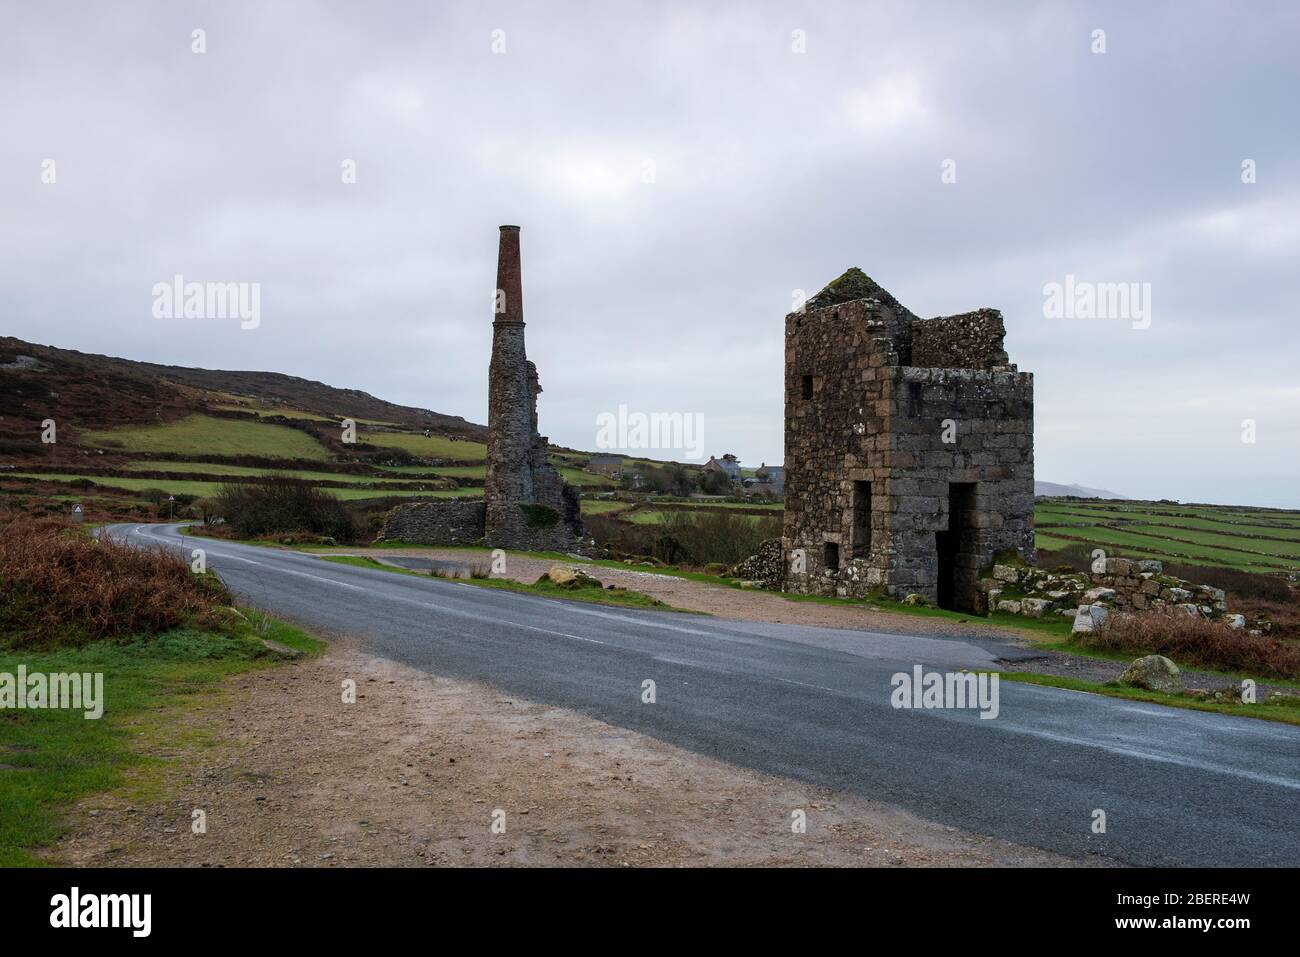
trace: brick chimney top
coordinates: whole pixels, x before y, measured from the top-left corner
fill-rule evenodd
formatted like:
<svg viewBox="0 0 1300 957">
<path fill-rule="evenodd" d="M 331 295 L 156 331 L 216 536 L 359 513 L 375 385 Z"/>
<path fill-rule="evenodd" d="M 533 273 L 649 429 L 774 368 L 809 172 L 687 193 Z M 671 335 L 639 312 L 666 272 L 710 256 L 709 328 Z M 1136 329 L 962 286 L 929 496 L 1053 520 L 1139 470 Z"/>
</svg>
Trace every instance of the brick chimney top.
<svg viewBox="0 0 1300 957">
<path fill-rule="evenodd" d="M 500 232 L 494 323 L 523 323 L 521 268 L 520 263 L 520 230 L 518 226 L 501 225 Z"/>
</svg>

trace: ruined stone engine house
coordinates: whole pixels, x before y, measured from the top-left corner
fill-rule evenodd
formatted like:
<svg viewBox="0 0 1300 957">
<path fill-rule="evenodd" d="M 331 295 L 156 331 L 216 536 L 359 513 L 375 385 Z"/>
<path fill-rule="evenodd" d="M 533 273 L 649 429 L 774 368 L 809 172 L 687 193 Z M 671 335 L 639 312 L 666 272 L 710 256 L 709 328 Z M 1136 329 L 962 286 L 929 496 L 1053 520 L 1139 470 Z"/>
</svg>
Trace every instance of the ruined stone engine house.
<svg viewBox="0 0 1300 957">
<path fill-rule="evenodd" d="M 785 591 L 858 598 L 880 589 L 897 598 L 916 592 L 941 607 L 976 610 L 978 572 L 1006 548 L 1033 560 L 1033 380 L 1007 361 L 1003 316 L 993 309 L 921 320 L 855 267 L 785 319 Z"/>
</svg>

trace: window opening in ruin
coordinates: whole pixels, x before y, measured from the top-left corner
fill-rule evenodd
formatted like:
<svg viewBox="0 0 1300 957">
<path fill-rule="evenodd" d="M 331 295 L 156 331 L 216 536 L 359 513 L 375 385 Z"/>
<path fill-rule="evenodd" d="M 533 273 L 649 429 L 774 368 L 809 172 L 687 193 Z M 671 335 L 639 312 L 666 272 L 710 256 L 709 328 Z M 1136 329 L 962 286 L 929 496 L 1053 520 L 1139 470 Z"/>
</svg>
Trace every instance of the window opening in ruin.
<svg viewBox="0 0 1300 957">
<path fill-rule="evenodd" d="M 922 410 L 922 385 L 919 383 L 908 383 L 908 409 L 907 414 L 909 418 L 917 418 L 921 416 Z"/>
<path fill-rule="evenodd" d="M 824 548 L 824 564 L 827 570 L 834 572 L 839 570 L 840 565 L 839 560 L 839 544 L 831 542 L 826 542 Z"/>
<path fill-rule="evenodd" d="M 871 514 L 872 500 L 871 483 L 867 481 L 854 481 L 852 500 L 853 515 L 852 528 L 852 554 L 854 558 L 868 558 L 871 546 Z"/>
<path fill-rule="evenodd" d="M 813 396 L 813 377 L 810 375 L 804 375 L 802 378 L 801 390 L 803 399 L 811 399 Z"/>
</svg>

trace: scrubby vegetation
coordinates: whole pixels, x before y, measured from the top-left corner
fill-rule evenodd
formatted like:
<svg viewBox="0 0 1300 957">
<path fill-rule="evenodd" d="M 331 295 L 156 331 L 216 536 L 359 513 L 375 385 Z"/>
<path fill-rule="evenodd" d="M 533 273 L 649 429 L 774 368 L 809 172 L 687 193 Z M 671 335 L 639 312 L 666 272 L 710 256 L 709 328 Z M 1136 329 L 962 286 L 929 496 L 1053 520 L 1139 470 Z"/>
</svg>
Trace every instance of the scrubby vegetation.
<svg viewBox="0 0 1300 957">
<path fill-rule="evenodd" d="M 1245 599 L 1257 599 L 1272 602 L 1289 603 L 1292 599 L 1291 590 L 1286 581 L 1277 575 L 1245 571 L 1233 568 L 1173 563 L 1168 563 L 1164 566 L 1167 573 L 1186 580 L 1219 588 L 1237 597 Z"/>
<path fill-rule="evenodd" d="M 1181 665 L 1225 670 L 1267 677 L 1300 679 L 1300 644 L 1268 635 L 1253 635 L 1232 629 L 1221 623 L 1193 617 L 1174 611 L 1139 615 L 1111 615 L 1097 633 L 1079 638 L 1081 646 L 1099 651 L 1164 655 Z"/>
<path fill-rule="evenodd" d="M 190 623 L 214 623 L 220 608 L 230 603 L 230 596 L 214 576 L 194 574 L 189 565 L 177 552 L 140 550 L 109 539 L 93 539 L 84 529 L 53 518 L 0 517 L 0 644 L 20 648 L 77 646 L 100 640 L 124 640 L 133 636 L 154 634 Z"/>
<path fill-rule="evenodd" d="M 732 565 L 754 554 L 764 540 L 781 537 L 781 519 L 778 515 L 758 516 L 732 514 L 724 511 L 683 510 L 666 512 L 659 522 L 643 525 L 626 522 L 600 515 L 588 515 L 585 520 L 591 534 L 615 557 L 634 556 L 647 557 L 671 565 L 685 564 L 700 567 L 712 564 Z"/>
<path fill-rule="evenodd" d="M 353 541 L 358 530 L 352 512 L 338 499 L 305 481 L 284 475 L 269 475 L 250 481 L 233 482 L 223 485 L 215 498 L 215 510 L 241 538 L 260 538 L 283 533 L 307 533 L 314 536 L 325 536 L 338 541 Z"/>
</svg>

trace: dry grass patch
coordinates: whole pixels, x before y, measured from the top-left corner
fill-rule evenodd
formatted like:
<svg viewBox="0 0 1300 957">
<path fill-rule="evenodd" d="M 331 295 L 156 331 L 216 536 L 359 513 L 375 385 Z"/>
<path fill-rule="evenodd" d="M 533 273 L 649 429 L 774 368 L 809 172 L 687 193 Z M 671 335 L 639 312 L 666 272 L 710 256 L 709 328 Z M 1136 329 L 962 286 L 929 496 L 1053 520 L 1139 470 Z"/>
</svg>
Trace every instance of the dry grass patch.
<svg viewBox="0 0 1300 957">
<path fill-rule="evenodd" d="M 218 609 L 230 603 L 230 596 L 214 576 L 194 574 L 186 561 L 174 551 L 138 549 L 108 538 L 94 539 L 82 528 L 54 518 L 0 517 L 0 642 L 12 648 L 78 646 L 97 640 L 124 640 L 134 635 L 153 634 L 194 622 L 214 621 Z"/>
</svg>

